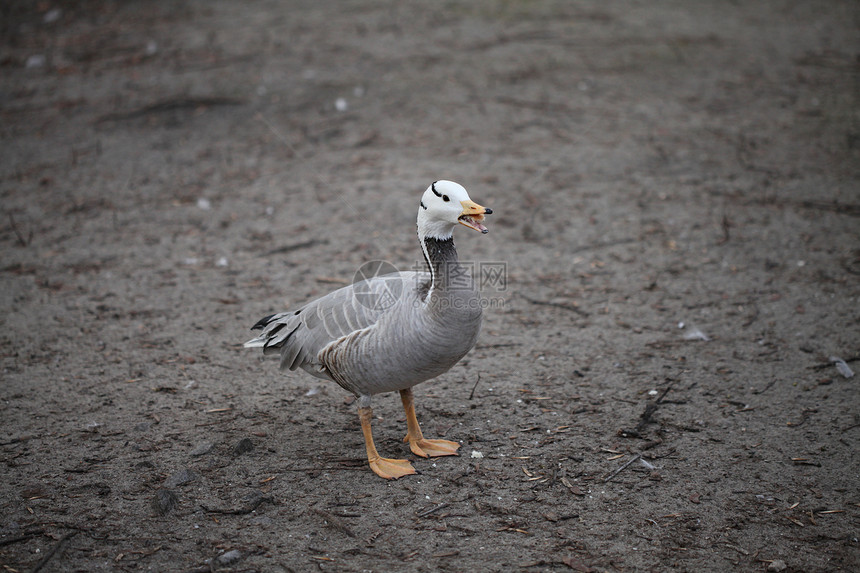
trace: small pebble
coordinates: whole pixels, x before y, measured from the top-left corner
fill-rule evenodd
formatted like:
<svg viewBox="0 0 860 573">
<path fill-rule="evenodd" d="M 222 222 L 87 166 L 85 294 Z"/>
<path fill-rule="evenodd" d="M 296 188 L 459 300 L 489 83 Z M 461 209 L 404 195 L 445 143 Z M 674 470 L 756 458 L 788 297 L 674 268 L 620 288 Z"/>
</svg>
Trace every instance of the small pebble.
<svg viewBox="0 0 860 573">
<path fill-rule="evenodd" d="M 53 23 L 57 21 L 61 18 L 62 14 L 62 10 L 58 8 L 55 8 L 48 11 L 43 17 L 43 22 L 48 24 Z"/>
<path fill-rule="evenodd" d="M 191 456 L 202 456 L 210 453 L 215 445 L 211 442 L 202 442 L 195 447 L 190 453 Z"/>
<path fill-rule="evenodd" d="M 41 54 L 36 54 L 28 57 L 26 61 L 25 67 L 29 69 L 35 68 L 39 68 L 44 66 L 46 62 L 46 57 Z"/>
<path fill-rule="evenodd" d="M 217 558 L 217 562 L 221 565 L 229 565 L 235 563 L 241 559 L 243 554 L 238 550 L 231 550 L 221 555 Z"/>
<path fill-rule="evenodd" d="M 178 498 L 175 493 L 168 489 L 158 489 L 152 501 L 152 507 L 157 514 L 161 515 L 165 515 L 173 510 L 178 504 Z"/>
<path fill-rule="evenodd" d="M 778 559 L 773 561 L 768 565 L 767 570 L 770 571 L 779 572 L 784 570 L 787 568 L 787 564 L 782 559 Z"/>
<path fill-rule="evenodd" d="M 250 438 L 244 438 L 236 444 L 233 450 L 234 455 L 241 455 L 245 453 L 252 452 L 254 449 L 254 445 Z"/>
<path fill-rule="evenodd" d="M 167 478 L 163 484 L 167 487 L 174 487 L 186 484 L 198 479 L 199 475 L 193 471 L 188 469 L 184 469 L 176 472 Z"/>
</svg>

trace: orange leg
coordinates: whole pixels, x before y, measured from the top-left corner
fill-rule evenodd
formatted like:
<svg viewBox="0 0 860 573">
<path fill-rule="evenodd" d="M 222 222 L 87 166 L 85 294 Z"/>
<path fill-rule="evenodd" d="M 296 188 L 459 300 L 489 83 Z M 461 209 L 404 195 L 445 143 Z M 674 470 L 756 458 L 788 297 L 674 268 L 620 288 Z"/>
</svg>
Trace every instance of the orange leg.
<svg viewBox="0 0 860 573">
<path fill-rule="evenodd" d="M 413 396 L 411 389 L 400 390 L 400 393 L 406 415 L 408 432 L 404 440 L 410 444 L 411 451 L 416 455 L 423 457 L 435 457 L 451 455 L 456 455 L 457 450 L 460 446 L 458 443 L 446 440 L 429 440 L 424 438 L 416 417 Z"/>
<path fill-rule="evenodd" d="M 359 407 L 359 415 L 366 445 L 367 456 L 371 469 L 378 475 L 386 479 L 396 479 L 407 475 L 416 474 L 417 472 L 407 460 L 399 459 L 391 459 L 381 458 L 377 451 L 373 440 L 371 427 L 372 411 L 371 407 Z"/>
</svg>

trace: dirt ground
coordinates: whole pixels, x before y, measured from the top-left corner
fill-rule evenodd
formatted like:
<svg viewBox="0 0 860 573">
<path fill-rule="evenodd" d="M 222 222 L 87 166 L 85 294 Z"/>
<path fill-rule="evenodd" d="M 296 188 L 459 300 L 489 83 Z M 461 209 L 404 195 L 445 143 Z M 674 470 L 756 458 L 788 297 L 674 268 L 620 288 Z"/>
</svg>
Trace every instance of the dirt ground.
<svg viewBox="0 0 860 573">
<path fill-rule="evenodd" d="M 664 2 L 477 1 L 473 2 L 45 2 L 4 1 L 0 10 L 0 128 L 2 385 L 0 391 L 0 563 L 5 571 L 836 571 L 860 571 L 860 378 L 845 376 L 860 366 L 860 33 L 860 5 L 856 1 Z M 418 199 L 431 180 L 460 181 L 476 201 L 494 208 L 488 236 L 457 230 L 460 257 L 473 266 L 488 306 L 479 345 L 449 373 L 414 389 L 424 433 L 462 442 L 460 457 L 413 461 L 420 475 L 386 483 L 368 470 L 354 401 L 342 390 L 301 373 L 279 373 L 275 363 L 241 347 L 254 321 L 345 285 L 362 263 L 379 259 L 405 269 L 422 260 L 414 231 Z M 385 394 L 374 400 L 376 442 L 383 455 L 409 458 L 400 399 Z"/>
</svg>

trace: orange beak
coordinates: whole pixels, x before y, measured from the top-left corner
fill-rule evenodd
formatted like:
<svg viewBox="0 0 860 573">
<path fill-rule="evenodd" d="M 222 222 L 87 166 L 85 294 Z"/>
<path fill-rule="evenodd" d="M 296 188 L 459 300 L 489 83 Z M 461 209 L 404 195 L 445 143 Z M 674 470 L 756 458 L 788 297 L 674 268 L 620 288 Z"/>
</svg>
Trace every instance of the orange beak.
<svg viewBox="0 0 860 573">
<path fill-rule="evenodd" d="M 470 200 L 460 201 L 463 209 L 461 214 L 458 219 L 458 223 L 485 234 L 489 232 L 487 228 L 482 225 L 485 216 L 493 213 L 492 209 L 484 207 Z"/>
</svg>

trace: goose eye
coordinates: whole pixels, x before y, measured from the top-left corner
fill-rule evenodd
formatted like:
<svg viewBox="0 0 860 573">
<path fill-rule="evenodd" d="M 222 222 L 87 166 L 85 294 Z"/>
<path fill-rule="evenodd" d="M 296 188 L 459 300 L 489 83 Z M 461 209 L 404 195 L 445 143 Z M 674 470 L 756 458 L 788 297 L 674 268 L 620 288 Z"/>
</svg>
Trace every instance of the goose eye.
<svg viewBox="0 0 860 573">
<path fill-rule="evenodd" d="M 450 200 L 448 196 L 447 195 L 443 195 L 442 198 L 444 202 L 449 202 Z"/>
</svg>

